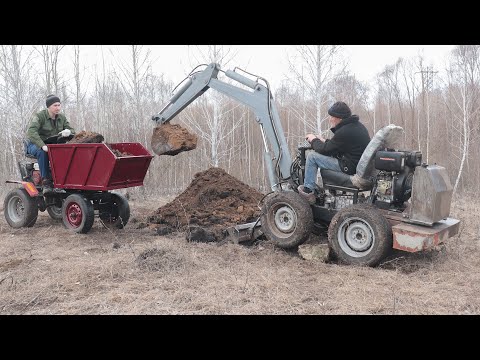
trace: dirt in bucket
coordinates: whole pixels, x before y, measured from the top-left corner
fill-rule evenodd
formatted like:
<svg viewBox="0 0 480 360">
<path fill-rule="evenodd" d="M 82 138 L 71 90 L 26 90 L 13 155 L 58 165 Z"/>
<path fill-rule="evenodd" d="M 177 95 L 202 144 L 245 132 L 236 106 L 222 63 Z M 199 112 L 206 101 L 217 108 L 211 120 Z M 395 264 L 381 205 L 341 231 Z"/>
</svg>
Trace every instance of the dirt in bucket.
<svg viewBox="0 0 480 360">
<path fill-rule="evenodd" d="M 192 150 L 196 148 L 198 138 L 196 134 L 192 134 L 186 129 L 177 124 L 171 124 L 168 122 L 154 128 L 151 140 L 151 146 L 155 154 L 160 155 L 169 155 L 174 156 L 181 152 Z"/>
<path fill-rule="evenodd" d="M 85 131 L 78 132 L 80 133 L 74 135 L 74 137 L 67 143 L 101 143 L 105 140 L 104 139 L 103 135 L 100 134 L 95 132 Z"/>
</svg>

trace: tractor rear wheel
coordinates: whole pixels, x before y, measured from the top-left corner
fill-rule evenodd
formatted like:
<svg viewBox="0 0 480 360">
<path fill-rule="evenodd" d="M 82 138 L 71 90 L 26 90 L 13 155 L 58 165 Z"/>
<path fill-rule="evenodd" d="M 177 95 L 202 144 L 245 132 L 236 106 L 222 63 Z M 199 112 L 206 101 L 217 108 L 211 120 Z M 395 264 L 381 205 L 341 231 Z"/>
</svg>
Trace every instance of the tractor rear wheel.
<svg viewBox="0 0 480 360">
<path fill-rule="evenodd" d="M 24 188 L 18 188 L 9 192 L 5 198 L 4 203 L 4 214 L 7 222 L 12 228 L 31 227 L 35 224 L 38 216 L 38 206 L 36 197 L 31 197 Z"/>
<path fill-rule="evenodd" d="M 393 239 L 391 226 L 387 219 L 376 209 L 372 205 L 356 204 L 339 210 L 332 219 L 328 231 L 328 241 L 333 257 L 345 264 L 365 266 L 375 266 L 387 256 L 391 250 L 393 245 Z"/>
<path fill-rule="evenodd" d="M 128 223 L 130 215 L 130 209 L 129 204 L 127 198 L 120 194 L 116 193 L 112 193 L 111 203 L 104 211 L 100 212 L 99 217 L 108 228 L 114 228 L 121 229 Z"/>
<path fill-rule="evenodd" d="M 65 227 L 77 233 L 86 233 L 90 230 L 93 225 L 94 221 L 94 210 L 93 205 L 91 201 L 78 194 L 72 194 L 67 197 L 64 202 L 62 208 L 62 217 Z"/>
<path fill-rule="evenodd" d="M 278 247 L 286 249 L 293 248 L 305 242 L 309 237 L 313 229 L 314 220 L 311 207 L 306 200 L 297 193 L 292 191 L 281 191 L 269 196 L 265 201 L 262 208 L 261 223 L 262 231 L 268 239 L 272 241 Z"/>
</svg>

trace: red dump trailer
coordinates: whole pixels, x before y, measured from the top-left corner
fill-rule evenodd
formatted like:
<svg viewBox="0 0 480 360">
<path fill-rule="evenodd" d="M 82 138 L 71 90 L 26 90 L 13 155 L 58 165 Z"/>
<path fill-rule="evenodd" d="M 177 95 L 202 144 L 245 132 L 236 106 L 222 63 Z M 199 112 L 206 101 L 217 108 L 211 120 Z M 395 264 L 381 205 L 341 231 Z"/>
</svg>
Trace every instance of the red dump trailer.
<svg viewBox="0 0 480 360">
<path fill-rule="evenodd" d="M 37 220 L 38 212 L 47 210 L 50 216 L 55 219 L 62 220 L 66 227 L 78 233 L 87 233 L 93 225 L 96 214 L 107 227 L 123 228 L 129 220 L 130 212 L 128 201 L 122 194 L 110 192 L 112 190 L 138 186 L 142 186 L 146 174 L 153 157 L 140 143 L 67 143 L 48 145 L 48 152 L 54 187 L 53 193 L 44 194 L 39 178 L 38 169 L 35 165 L 36 160 L 20 161 L 19 168 L 22 177 L 22 181 L 6 181 L 10 183 L 18 183 L 23 186 L 8 193 L 4 203 L 4 211 L 7 222 L 14 228 L 33 226 Z"/>
</svg>

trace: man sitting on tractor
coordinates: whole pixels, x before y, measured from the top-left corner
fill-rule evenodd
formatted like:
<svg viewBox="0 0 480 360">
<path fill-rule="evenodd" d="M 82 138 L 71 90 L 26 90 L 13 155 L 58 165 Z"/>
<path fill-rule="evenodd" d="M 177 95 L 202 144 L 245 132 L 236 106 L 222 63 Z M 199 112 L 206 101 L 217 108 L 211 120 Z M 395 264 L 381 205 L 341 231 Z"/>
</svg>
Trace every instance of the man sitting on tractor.
<svg viewBox="0 0 480 360">
<path fill-rule="evenodd" d="M 310 152 L 307 156 L 306 160 L 304 185 L 298 187 L 299 194 L 305 197 L 310 204 L 315 204 L 315 193 L 317 173 L 319 169 L 327 169 L 352 175 L 355 174 L 356 167 L 361 157 L 363 152 L 370 141 L 370 137 L 367 129 L 359 120 L 359 115 L 353 115 L 350 109 L 346 103 L 340 101 L 335 103 L 329 108 L 328 113 L 330 116 L 331 131 L 335 134 L 332 139 L 326 139 L 321 136 L 317 136 L 313 134 L 307 134 L 306 139 L 311 145 L 314 151 Z"/>
<path fill-rule="evenodd" d="M 50 193 L 53 191 L 53 182 L 49 164 L 48 153 L 48 148 L 45 143 L 46 139 L 56 136 L 68 137 L 74 134 L 75 130 L 70 125 L 65 115 L 60 113 L 61 105 L 59 97 L 52 95 L 48 95 L 46 99 L 46 105 L 47 109 L 42 110 L 33 115 L 26 135 L 27 139 L 26 146 L 26 153 L 35 156 L 38 161 L 40 173 L 42 178 L 43 194 Z"/>
</svg>

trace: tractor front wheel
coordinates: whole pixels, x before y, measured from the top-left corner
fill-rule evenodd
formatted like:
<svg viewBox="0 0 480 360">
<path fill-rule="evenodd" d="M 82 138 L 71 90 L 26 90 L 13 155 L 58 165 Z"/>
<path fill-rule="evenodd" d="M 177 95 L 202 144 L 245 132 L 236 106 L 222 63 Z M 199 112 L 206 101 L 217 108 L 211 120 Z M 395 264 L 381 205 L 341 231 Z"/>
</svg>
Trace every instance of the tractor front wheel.
<svg viewBox="0 0 480 360">
<path fill-rule="evenodd" d="M 286 249 L 293 248 L 305 242 L 309 237 L 313 229 L 314 220 L 311 207 L 306 200 L 297 193 L 292 191 L 282 191 L 273 194 L 266 199 L 262 208 L 261 223 L 262 232 L 266 235 L 267 239 L 271 240 L 276 246 Z"/>
<path fill-rule="evenodd" d="M 35 224 L 38 216 L 38 206 L 36 197 L 31 197 L 24 188 L 19 188 L 13 190 L 8 193 L 4 201 L 4 214 L 7 222 L 12 228 L 31 227 Z"/>
</svg>

